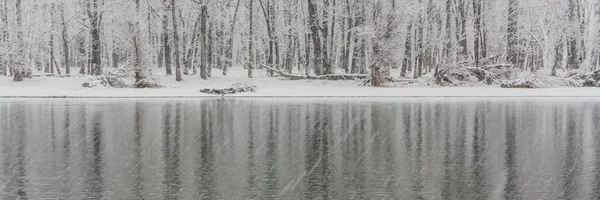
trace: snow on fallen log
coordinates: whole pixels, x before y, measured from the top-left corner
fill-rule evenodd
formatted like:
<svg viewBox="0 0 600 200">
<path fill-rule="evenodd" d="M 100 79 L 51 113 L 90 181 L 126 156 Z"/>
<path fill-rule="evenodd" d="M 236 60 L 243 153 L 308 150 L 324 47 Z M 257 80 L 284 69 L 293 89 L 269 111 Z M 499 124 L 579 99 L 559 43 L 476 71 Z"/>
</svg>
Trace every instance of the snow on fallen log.
<svg viewBox="0 0 600 200">
<path fill-rule="evenodd" d="M 394 83 L 394 86 L 399 86 L 395 83 L 399 83 L 401 85 L 407 85 L 412 84 L 418 82 L 418 80 L 416 79 L 410 79 L 389 77 L 386 79 L 387 83 Z M 363 81 L 362 80 L 361 86 L 371 86 L 371 79 L 367 79 Z"/>
<path fill-rule="evenodd" d="M 68 74 L 58 75 L 50 73 L 48 74 L 32 74 L 31 77 L 45 77 L 43 76 L 48 77 L 54 77 L 63 78 L 72 77 L 72 75 Z"/>
<path fill-rule="evenodd" d="M 261 67 L 266 69 L 269 73 L 274 72 L 280 76 L 283 77 L 287 78 L 291 80 L 301 80 L 305 79 L 312 80 L 348 80 L 367 79 L 371 78 L 371 75 L 367 74 L 332 74 L 317 76 L 298 75 L 286 73 L 281 71 L 265 65 L 261 65 Z"/>
<path fill-rule="evenodd" d="M 102 76 L 92 76 L 88 77 L 88 81 L 83 83 L 81 87 L 91 88 L 100 87 L 104 88 L 108 87 L 117 88 L 124 88 L 128 87 L 124 80 L 118 78 L 105 75 L 100 75 Z"/>
<path fill-rule="evenodd" d="M 240 93 L 249 92 L 255 92 L 257 87 L 253 85 L 246 85 L 234 84 L 232 87 L 219 89 L 215 89 L 211 88 L 201 89 L 200 92 L 208 94 L 223 95 Z"/>
<path fill-rule="evenodd" d="M 514 81 L 504 81 L 499 85 L 503 88 L 540 88 L 533 82 L 528 80 L 524 81 L 520 80 L 516 80 Z"/>
<path fill-rule="evenodd" d="M 509 68 L 513 68 L 513 65 L 509 64 L 492 64 L 494 65 L 489 65 L 482 67 L 482 69 L 487 70 L 496 69 Z"/>
</svg>

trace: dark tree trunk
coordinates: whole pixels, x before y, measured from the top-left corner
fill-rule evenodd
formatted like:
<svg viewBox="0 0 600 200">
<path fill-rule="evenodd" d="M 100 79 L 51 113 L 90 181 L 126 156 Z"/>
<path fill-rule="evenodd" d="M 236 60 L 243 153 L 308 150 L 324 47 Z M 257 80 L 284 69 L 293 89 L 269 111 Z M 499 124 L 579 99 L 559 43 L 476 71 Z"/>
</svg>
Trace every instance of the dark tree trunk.
<svg viewBox="0 0 600 200">
<path fill-rule="evenodd" d="M 406 77 L 407 74 L 406 73 L 409 67 L 412 66 L 412 22 L 408 22 L 410 23 L 408 26 L 407 30 L 407 34 L 405 44 L 405 48 L 404 57 L 402 65 L 400 77 Z"/>
<path fill-rule="evenodd" d="M 171 48 L 169 42 L 169 33 L 168 28 L 169 24 L 168 15 L 169 6 L 174 6 L 169 4 L 168 0 L 163 0 L 163 4 L 165 7 L 162 23 L 163 27 L 162 38 L 163 50 L 165 51 L 160 51 L 165 53 L 160 55 L 159 58 L 159 62 L 163 63 L 160 60 L 161 56 L 164 58 L 164 64 L 166 72 L 166 75 L 172 75 L 171 62 Z"/>
<path fill-rule="evenodd" d="M 63 56 L 63 64 L 65 68 L 65 73 L 66 75 L 70 75 L 70 54 L 68 42 L 67 28 L 64 15 L 65 12 L 64 5 L 61 5 L 61 16 L 62 32 L 62 36 Z"/>
<path fill-rule="evenodd" d="M 518 62 L 518 55 L 517 51 L 518 41 L 517 35 L 518 29 L 517 24 L 518 26 L 518 0 L 509 0 L 508 25 L 508 34 L 507 39 L 508 45 L 508 54 L 507 59 L 509 63 L 515 66 L 517 66 Z"/>
<path fill-rule="evenodd" d="M 207 65 L 208 63 L 207 70 L 207 76 L 210 78 L 212 75 L 212 69 L 214 68 L 215 60 L 213 57 L 214 56 L 213 51 L 215 49 L 214 47 L 213 34 L 214 26 L 214 22 L 211 20 L 209 24 L 207 38 Z"/>
<path fill-rule="evenodd" d="M 391 69 L 394 64 L 391 58 L 389 58 L 393 56 L 393 52 L 382 47 L 383 45 L 388 44 L 392 42 L 392 36 L 395 31 L 396 27 L 395 20 L 395 14 L 396 4 L 395 0 L 390 0 L 391 4 L 391 11 L 387 15 L 385 19 L 386 21 L 385 28 L 383 29 L 384 33 L 378 37 L 374 43 L 373 50 L 373 55 L 374 61 L 371 67 L 371 82 L 372 86 L 379 87 L 385 86 Z M 380 13 L 382 8 L 381 2 L 377 2 L 375 9 L 376 8 L 375 12 Z M 377 17 L 375 20 L 379 20 Z"/>
<path fill-rule="evenodd" d="M 54 47 L 54 34 L 51 30 L 50 35 L 50 39 L 49 44 L 50 52 L 51 72 L 52 73 L 54 73 L 54 66 L 56 69 L 56 71 L 58 75 L 61 75 L 60 67 L 56 60 L 55 56 Z M 50 17 L 52 30 L 55 26 L 54 14 L 55 10 L 55 4 L 52 3 L 51 6 L 51 10 L 50 12 L 51 16 Z"/>
<path fill-rule="evenodd" d="M 131 28 L 133 33 L 133 44 L 135 57 L 134 60 L 135 77 L 136 83 L 136 87 L 140 87 L 143 85 L 139 84 L 145 79 L 145 75 L 142 65 L 142 51 L 141 47 L 142 43 L 140 35 L 141 35 L 140 25 L 141 23 L 141 19 L 140 2 L 139 0 L 135 0 L 136 8 L 136 18 L 134 23 Z"/>
<path fill-rule="evenodd" d="M 313 43 L 313 51 L 315 58 L 314 71 L 316 75 L 322 75 L 323 73 L 323 54 L 321 43 L 321 38 L 319 34 L 320 25 L 319 22 L 319 18 L 317 12 L 317 8 L 316 3 L 311 0 L 307 0 L 308 6 L 310 25 L 311 34 Z"/>
<path fill-rule="evenodd" d="M 309 73 L 310 65 L 311 65 L 310 58 L 310 34 L 306 34 L 305 37 L 305 73 L 308 77 Z"/>
<path fill-rule="evenodd" d="M 329 31 L 328 24 L 327 20 L 329 19 L 328 16 L 329 0 L 323 0 L 323 6 L 324 6 L 322 19 L 323 19 L 321 24 L 323 24 L 319 27 L 321 30 L 321 37 L 323 40 L 322 45 L 323 43 L 322 54 L 323 58 L 322 59 L 323 70 L 323 74 L 332 74 L 333 72 L 332 68 L 331 67 L 331 61 L 329 55 L 329 41 L 328 43 L 329 37 Z"/>
<path fill-rule="evenodd" d="M 202 79 L 208 79 L 208 62 L 207 54 L 208 50 L 207 43 L 207 29 L 208 13 L 207 6 L 203 5 L 201 9 L 201 14 L 202 18 L 200 30 L 201 38 L 201 46 L 200 55 L 201 59 L 200 68 L 200 75 Z"/>
<path fill-rule="evenodd" d="M 182 73 L 180 64 L 179 49 L 179 42 L 178 29 L 177 25 L 178 25 L 176 18 L 176 3 L 175 5 L 176 0 L 172 0 L 171 3 L 171 11 L 173 27 L 173 34 L 174 52 L 174 56 L 176 72 L 176 81 L 183 81 L 182 77 Z"/>
<path fill-rule="evenodd" d="M 119 53 L 119 49 L 116 47 L 114 47 L 118 44 L 117 43 L 114 39 L 113 42 L 113 51 L 111 55 L 112 63 L 112 67 L 114 68 L 118 68 L 119 58 L 120 60 Z"/>
<path fill-rule="evenodd" d="M 23 55 L 23 49 L 22 42 L 23 44 L 22 32 L 22 17 L 21 0 L 16 0 L 15 2 L 17 21 L 17 39 L 19 43 L 17 46 L 18 50 L 17 49 L 18 55 Z M 12 68 L 16 68 L 13 72 L 13 81 L 15 82 L 19 82 L 23 81 L 23 79 L 25 71 L 23 64 L 22 58 L 17 58 L 20 56 L 16 56 L 17 60 L 15 64 L 17 66 Z"/>
<path fill-rule="evenodd" d="M 480 17 L 480 28 L 481 32 L 480 39 L 481 46 L 480 47 L 480 57 L 483 58 L 487 58 L 488 54 L 487 53 L 487 32 L 485 26 L 486 28 L 486 23 L 485 16 L 484 18 L 487 9 L 487 5 L 486 0 L 481 0 L 481 8 L 479 9 Z"/>
<path fill-rule="evenodd" d="M 570 34 L 568 37 L 567 45 L 568 47 L 568 63 L 567 67 L 571 69 L 579 69 L 579 61 L 578 57 L 579 57 L 578 47 L 579 33 L 580 35 L 579 27 L 580 23 L 579 22 L 580 18 L 579 14 L 579 10 L 577 5 L 578 1 L 576 0 L 569 0 L 569 11 L 568 15 L 569 17 L 569 21 L 572 26 Z"/>
<path fill-rule="evenodd" d="M 457 4 L 458 10 L 457 26 L 459 34 L 458 35 L 459 49 L 458 53 L 461 55 L 466 56 L 468 53 L 467 45 L 466 30 L 466 22 L 467 16 L 465 6 L 467 5 L 463 2 L 466 0 L 458 0 L 458 6 Z"/>
<path fill-rule="evenodd" d="M 342 59 L 345 70 L 345 73 L 352 73 L 352 65 L 350 61 L 354 58 L 350 58 L 351 54 L 351 53 L 354 49 L 351 48 L 351 46 L 353 35 L 352 29 L 354 26 L 354 18 L 352 15 L 352 5 L 350 0 L 346 0 L 346 13 L 347 17 L 346 32 L 344 55 Z"/>
<path fill-rule="evenodd" d="M 54 52 L 54 35 L 53 31 L 49 31 L 49 33 L 48 33 L 50 37 L 48 47 L 49 45 L 50 62 L 49 64 L 51 73 L 54 73 L 54 67 L 59 67 L 54 65 L 55 61 Z M 50 10 L 50 21 L 51 30 L 54 30 L 54 4 L 52 4 Z"/>
<path fill-rule="evenodd" d="M 54 63 L 55 58 L 54 57 L 54 38 L 52 33 L 50 33 L 49 46 L 50 61 L 49 64 L 50 69 L 50 73 L 54 73 L 54 68 L 59 66 L 55 66 Z"/>
<path fill-rule="evenodd" d="M 4 43 L 5 45 L 8 41 L 9 36 L 8 27 L 8 1 L 5 0 L 2 9 L 2 14 L 0 15 L 2 28 L 3 27 L 0 31 L 0 42 Z M 10 75 L 10 71 L 11 71 L 9 67 L 10 64 L 6 55 L 5 57 L 0 58 L 0 65 L 1 75 L 6 75 L 6 76 Z"/>
<path fill-rule="evenodd" d="M 481 11 L 482 7 L 482 0 L 474 0 L 473 3 L 473 9 L 475 21 L 474 24 L 475 31 L 474 46 L 475 67 L 479 67 L 481 46 L 481 36 L 483 35 L 481 30 L 482 26 L 481 14 L 483 13 Z"/>
<path fill-rule="evenodd" d="M 253 53 L 253 0 L 250 0 L 249 7 L 249 45 L 248 52 L 249 56 L 248 69 L 248 78 L 252 78 L 253 76 L 253 64 L 254 60 Z"/>
<path fill-rule="evenodd" d="M 445 26 L 446 32 L 446 38 L 445 36 L 446 42 L 446 48 L 444 52 L 446 56 L 447 57 L 451 57 L 453 52 L 454 46 L 452 45 L 454 36 L 452 30 L 452 12 L 453 0 L 446 0 L 446 22 Z"/>
<path fill-rule="evenodd" d="M 102 74 L 102 46 L 100 35 L 100 30 L 102 15 L 100 12 L 100 8 L 101 0 L 90 0 L 88 3 L 88 14 L 90 21 L 90 30 L 92 47 L 91 48 L 91 70 L 90 74 L 93 75 L 98 76 Z"/>
<path fill-rule="evenodd" d="M 353 61 L 352 62 L 352 66 L 351 73 L 364 73 L 364 68 L 365 60 L 364 60 L 366 53 L 364 36 L 355 36 L 354 39 L 354 48 L 350 51 L 352 51 L 351 56 L 350 56 Z M 361 12 L 356 14 L 355 16 L 354 23 L 353 27 L 360 27 L 364 25 L 365 17 L 364 9 L 361 9 Z M 364 6 L 364 5 L 361 1 L 357 1 L 357 5 L 359 8 Z M 355 55 L 359 55 L 360 56 L 355 56 Z"/>
</svg>

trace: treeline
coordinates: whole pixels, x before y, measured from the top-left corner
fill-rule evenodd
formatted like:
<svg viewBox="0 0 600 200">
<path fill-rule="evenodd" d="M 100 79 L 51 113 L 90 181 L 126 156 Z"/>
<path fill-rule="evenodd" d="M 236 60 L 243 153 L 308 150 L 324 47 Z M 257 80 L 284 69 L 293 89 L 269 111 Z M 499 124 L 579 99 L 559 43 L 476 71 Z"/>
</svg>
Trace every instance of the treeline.
<svg viewBox="0 0 600 200">
<path fill-rule="evenodd" d="M 105 68 L 128 67 L 136 69 L 136 78 L 143 79 L 150 69 L 160 69 L 182 81 L 184 75 L 197 75 L 204 79 L 210 78 L 214 69 L 221 69 L 226 76 L 230 67 L 242 65 L 248 71 L 248 76 L 252 77 L 252 70 L 263 64 L 288 73 L 323 75 L 340 73 L 373 75 L 373 85 L 381 85 L 389 75 L 416 78 L 441 68 L 509 64 L 525 70 L 538 71 L 555 75 L 557 70 L 593 70 L 600 63 L 600 2 L 596 0 L 332 0 L 141 0 L 121 1 L 95 0 L 0 0 L 0 74 L 15 76 L 14 81 L 20 81 L 27 68 L 35 67 L 50 73 L 74 73 L 100 75 Z M 391 68 L 398 69 L 399 74 L 390 74 Z"/>
</svg>

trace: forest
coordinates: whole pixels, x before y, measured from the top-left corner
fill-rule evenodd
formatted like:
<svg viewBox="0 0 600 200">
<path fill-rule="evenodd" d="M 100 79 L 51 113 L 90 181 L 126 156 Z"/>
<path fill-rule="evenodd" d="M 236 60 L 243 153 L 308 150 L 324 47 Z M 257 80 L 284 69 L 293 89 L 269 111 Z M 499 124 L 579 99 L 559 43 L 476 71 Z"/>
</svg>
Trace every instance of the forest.
<svg viewBox="0 0 600 200">
<path fill-rule="evenodd" d="M 127 69 L 135 78 L 136 87 L 149 87 L 148 78 L 161 73 L 179 81 L 189 78 L 210 79 L 217 72 L 226 77 L 230 69 L 243 68 L 250 79 L 262 67 L 271 75 L 296 79 L 326 77 L 331 79 L 366 78 L 372 86 L 385 86 L 389 82 L 410 79 L 428 79 L 439 85 L 450 85 L 460 81 L 478 81 L 496 85 L 505 79 L 533 80 L 559 78 L 569 86 L 597 85 L 600 75 L 600 1 L 594 0 L 116 0 L 0 0 L 0 74 L 11 77 L 14 82 L 21 82 L 34 71 L 57 75 L 83 75 L 100 76 L 113 69 Z"/>
</svg>

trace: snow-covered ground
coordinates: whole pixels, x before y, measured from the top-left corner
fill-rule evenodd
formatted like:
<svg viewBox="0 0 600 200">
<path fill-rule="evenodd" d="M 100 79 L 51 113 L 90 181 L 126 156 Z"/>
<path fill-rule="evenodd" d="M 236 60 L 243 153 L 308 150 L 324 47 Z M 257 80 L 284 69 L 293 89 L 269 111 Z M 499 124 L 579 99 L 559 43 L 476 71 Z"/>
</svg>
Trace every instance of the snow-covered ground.
<svg viewBox="0 0 600 200">
<path fill-rule="evenodd" d="M 72 77 L 68 78 L 50 77 L 38 77 L 15 83 L 10 77 L 0 76 L 0 98 L 15 97 L 49 97 L 92 98 L 163 97 L 218 97 L 214 95 L 200 93 L 199 90 L 205 88 L 222 88 L 238 82 L 256 85 L 259 89 L 253 93 L 244 93 L 233 95 L 226 95 L 232 97 L 600 97 L 600 88 L 557 88 L 535 89 L 504 89 L 496 86 L 478 87 L 428 87 L 420 86 L 377 88 L 362 86 L 356 81 L 337 81 L 303 80 L 292 81 L 274 77 L 268 77 L 264 70 L 256 70 L 252 79 L 246 77 L 246 71 L 242 69 L 232 69 L 229 76 L 222 76 L 220 70 L 213 70 L 213 77 L 208 80 L 202 80 L 197 76 L 184 76 L 184 82 L 176 82 L 174 76 L 158 75 L 164 88 L 155 89 L 115 88 L 84 88 L 80 86 L 88 79 L 84 77 Z"/>
</svg>

